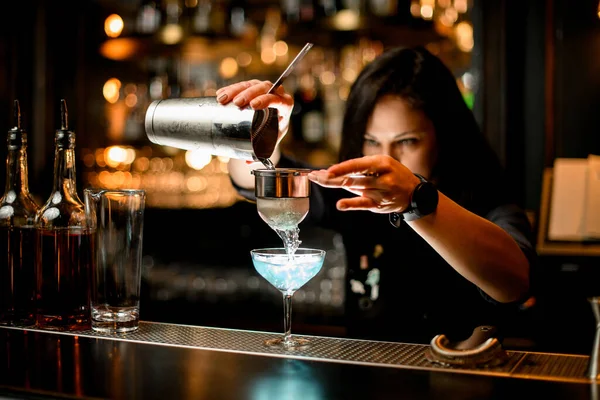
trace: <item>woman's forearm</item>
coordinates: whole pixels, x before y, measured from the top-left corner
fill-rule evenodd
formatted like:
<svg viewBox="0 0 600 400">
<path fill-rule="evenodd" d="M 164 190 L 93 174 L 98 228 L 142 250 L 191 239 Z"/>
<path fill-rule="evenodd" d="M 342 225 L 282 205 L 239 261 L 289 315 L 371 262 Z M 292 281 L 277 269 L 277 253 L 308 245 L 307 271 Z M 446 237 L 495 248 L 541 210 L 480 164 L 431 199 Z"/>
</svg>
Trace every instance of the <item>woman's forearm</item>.
<svg viewBox="0 0 600 400">
<path fill-rule="evenodd" d="M 467 279 L 479 287 L 491 297 L 496 300 L 504 303 L 519 300 L 527 293 L 529 286 L 529 263 L 526 257 L 514 239 L 505 231 L 497 225 L 468 211 L 440 193 L 439 203 L 436 212 L 418 220 L 407 223 L 434 248 L 454 269 Z"/>
</svg>

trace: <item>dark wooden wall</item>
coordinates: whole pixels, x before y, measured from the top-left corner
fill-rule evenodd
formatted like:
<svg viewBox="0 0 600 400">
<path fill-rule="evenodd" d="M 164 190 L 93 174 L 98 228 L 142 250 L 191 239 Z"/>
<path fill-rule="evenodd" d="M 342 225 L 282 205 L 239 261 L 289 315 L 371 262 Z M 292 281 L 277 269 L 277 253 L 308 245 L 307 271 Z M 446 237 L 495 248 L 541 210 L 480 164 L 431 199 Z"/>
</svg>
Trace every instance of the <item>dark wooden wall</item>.
<svg viewBox="0 0 600 400">
<path fill-rule="evenodd" d="M 565 0 L 555 0 L 555 84 L 556 88 L 555 95 L 555 157 L 586 157 L 590 154 L 600 154 L 600 20 L 598 16 L 598 0 L 581 0 L 576 2 Z"/>
<path fill-rule="evenodd" d="M 3 166 L 6 158 L 6 131 L 16 125 L 13 116 L 13 103 L 16 98 L 20 101 L 22 114 L 22 127 L 30 133 L 33 127 L 33 96 L 34 88 L 33 79 L 35 64 L 35 57 L 36 47 L 34 38 L 36 34 L 36 7 L 27 2 L 19 2 L 14 5 L 11 15 L 6 11 L 4 21 L 0 26 L 0 157 Z M 35 140 L 30 138 L 30 148 L 32 153 L 40 146 L 35 144 Z M 1 175 L 2 189 L 5 180 L 3 167 Z"/>
<path fill-rule="evenodd" d="M 480 124 L 505 165 L 523 204 L 528 209 L 537 211 L 539 207 L 543 167 L 551 166 L 555 157 L 585 157 L 589 154 L 600 154 L 600 51 L 600 20 L 597 15 L 598 0 L 571 1 L 567 0 L 530 0 L 526 1 L 490 0 L 475 1 L 474 16 L 475 48 L 474 53 L 474 67 L 478 74 L 480 88 L 476 94 L 475 113 Z"/>
<path fill-rule="evenodd" d="M 103 34 L 103 13 L 97 2 L 89 0 L 73 2 L 56 2 L 48 0 L 34 0 L 19 2 L 11 2 L 11 11 L 6 10 L 5 21 L 0 28 L 0 77 L 0 131 L 13 127 L 12 105 L 15 98 L 20 100 L 24 128 L 28 131 L 29 144 L 28 159 L 31 192 L 43 202 L 51 189 L 54 132 L 60 126 L 60 100 L 65 99 L 67 103 L 70 129 L 77 133 L 77 147 L 88 145 L 92 139 L 105 135 L 105 125 L 101 109 L 93 99 L 102 100 L 102 79 L 108 79 L 102 74 L 104 61 L 98 53 L 98 46 Z M 6 152 L 5 146 L 0 145 L 0 159 L 4 160 Z M 4 175 L 0 174 L 0 182 L 4 183 Z M 5 138 L 4 134 L 0 133 L 0 138 Z"/>
<path fill-rule="evenodd" d="M 480 125 L 505 166 L 521 204 L 526 208 L 534 211 L 538 209 L 541 190 L 541 177 L 544 165 L 546 121 L 545 99 L 548 89 L 545 84 L 546 71 L 545 28 L 547 11 L 543 1 L 528 1 L 516 2 L 505 0 L 475 1 L 473 18 L 475 41 L 474 66 L 479 82 L 474 111 Z"/>
</svg>

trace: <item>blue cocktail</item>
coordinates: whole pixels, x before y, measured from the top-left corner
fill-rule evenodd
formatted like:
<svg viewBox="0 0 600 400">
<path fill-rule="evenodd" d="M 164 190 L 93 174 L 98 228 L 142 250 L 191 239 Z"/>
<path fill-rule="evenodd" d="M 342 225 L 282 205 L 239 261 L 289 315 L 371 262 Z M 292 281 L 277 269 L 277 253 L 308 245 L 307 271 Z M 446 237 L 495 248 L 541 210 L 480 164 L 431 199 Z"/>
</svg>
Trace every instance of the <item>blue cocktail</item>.
<svg viewBox="0 0 600 400">
<path fill-rule="evenodd" d="M 297 339 L 291 337 L 291 321 L 292 299 L 294 292 L 300 288 L 316 275 L 322 268 L 326 252 L 319 249 L 298 248 L 294 254 L 288 254 L 285 248 L 253 249 L 251 253 L 254 266 L 258 273 L 283 294 L 284 306 L 284 337 L 265 341 L 265 345 L 289 348 L 305 346 L 310 342 L 306 339 Z"/>
</svg>

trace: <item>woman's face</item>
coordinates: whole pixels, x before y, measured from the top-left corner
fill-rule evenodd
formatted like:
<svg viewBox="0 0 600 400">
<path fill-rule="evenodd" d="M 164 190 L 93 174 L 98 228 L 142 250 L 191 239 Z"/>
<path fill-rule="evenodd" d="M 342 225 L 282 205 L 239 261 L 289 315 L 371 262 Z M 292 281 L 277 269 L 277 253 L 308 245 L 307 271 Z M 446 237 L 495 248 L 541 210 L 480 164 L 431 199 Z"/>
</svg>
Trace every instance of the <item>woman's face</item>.
<svg viewBox="0 0 600 400">
<path fill-rule="evenodd" d="M 365 156 L 382 154 L 390 156 L 397 160 L 413 172 L 431 179 L 431 173 L 437 159 L 437 145 L 435 132 L 433 124 L 428 118 L 423 111 L 414 108 L 405 100 L 397 96 L 388 95 L 381 98 L 377 103 L 368 121 L 364 137 L 363 152 Z"/>
</svg>

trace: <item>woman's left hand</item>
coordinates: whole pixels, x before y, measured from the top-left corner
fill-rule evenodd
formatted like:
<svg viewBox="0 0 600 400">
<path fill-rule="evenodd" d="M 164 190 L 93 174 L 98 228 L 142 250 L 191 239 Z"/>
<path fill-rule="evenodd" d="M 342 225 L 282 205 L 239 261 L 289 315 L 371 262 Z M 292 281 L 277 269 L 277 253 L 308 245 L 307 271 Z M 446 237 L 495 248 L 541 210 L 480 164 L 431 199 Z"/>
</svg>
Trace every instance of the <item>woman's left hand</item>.
<svg viewBox="0 0 600 400">
<path fill-rule="evenodd" d="M 420 181 L 408 168 L 390 156 L 382 155 L 374 155 L 348 160 L 332 166 L 326 170 L 314 171 L 308 175 L 309 179 L 323 187 L 334 188 L 342 188 L 359 196 L 358 197 L 341 199 L 337 203 L 337 209 L 342 210 L 367 210 L 378 213 L 402 212 L 408 208 L 411 194 Z"/>
</svg>

